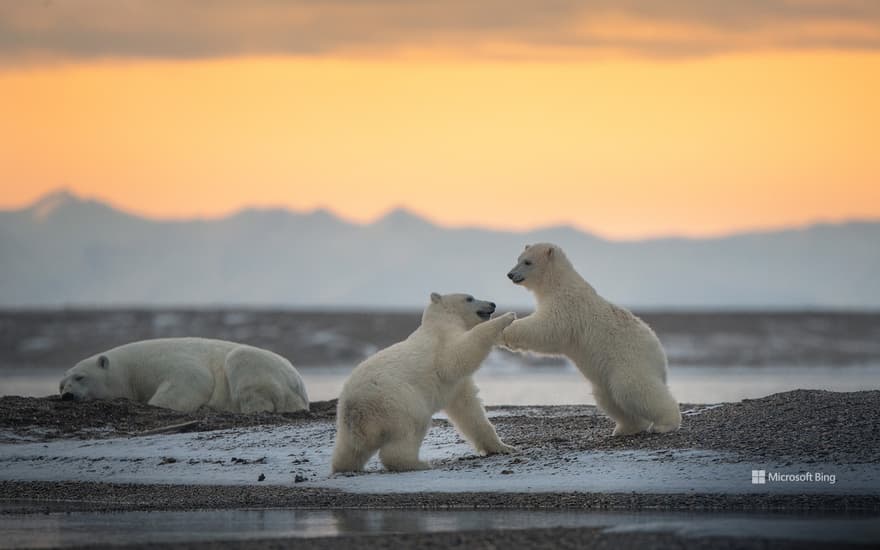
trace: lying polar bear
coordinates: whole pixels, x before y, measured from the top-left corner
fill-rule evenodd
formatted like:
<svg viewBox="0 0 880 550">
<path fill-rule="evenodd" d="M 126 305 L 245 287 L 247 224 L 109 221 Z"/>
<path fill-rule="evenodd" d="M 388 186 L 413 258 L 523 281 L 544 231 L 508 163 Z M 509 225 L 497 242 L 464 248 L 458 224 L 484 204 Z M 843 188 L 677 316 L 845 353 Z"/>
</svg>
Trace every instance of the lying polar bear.
<svg viewBox="0 0 880 550">
<path fill-rule="evenodd" d="M 360 364 L 345 383 L 339 399 L 337 415 L 337 437 L 332 463 L 333 472 L 359 471 L 377 450 L 384 467 L 394 471 L 426 469 L 430 466 L 419 459 L 419 450 L 435 412 L 444 409 L 457 429 L 481 454 L 508 453 L 515 450 L 501 441 L 487 418 L 471 376 L 479 367 L 502 332 L 516 318 L 512 312 L 489 321 L 495 309 L 495 303 L 476 300 L 471 296 L 463 294 L 440 295 L 432 292 L 430 305 L 424 311 L 421 326 L 405 340 L 380 351 Z"/>
<path fill-rule="evenodd" d="M 667 359 L 661 343 L 651 328 L 629 311 L 605 300 L 576 271 L 562 250 L 554 244 L 541 243 L 526 247 L 508 276 L 511 281 L 532 291 L 537 299 L 537 310 L 532 314 L 516 321 L 503 331 L 502 344 L 509 349 L 568 356 L 591 383 L 597 405 L 617 423 L 612 435 L 628 435 L 643 431 L 666 432 L 677 430 L 681 422 L 679 406 L 667 387 Z"/>
<path fill-rule="evenodd" d="M 250 413 L 264 411 L 287 412 L 308 410 L 309 402 L 302 379 L 290 362 L 275 353 L 262 349 L 227 341 L 198 338 L 168 338 L 140 341 L 120 346 L 81 361 L 66 373 L 60 384 L 61 399 L 79 400 L 125 398 L 155 406 L 187 412 L 206 406 L 220 411 Z"/>
</svg>

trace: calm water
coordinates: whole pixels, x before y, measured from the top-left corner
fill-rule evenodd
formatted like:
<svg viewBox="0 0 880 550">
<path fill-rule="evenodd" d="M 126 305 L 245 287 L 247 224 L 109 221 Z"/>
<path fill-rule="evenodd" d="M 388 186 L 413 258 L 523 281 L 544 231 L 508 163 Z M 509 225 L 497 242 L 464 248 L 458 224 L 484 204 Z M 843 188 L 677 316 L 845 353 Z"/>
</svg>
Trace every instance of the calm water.
<svg viewBox="0 0 880 550">
<path fill-rule="evenodd" d="M 419 323 L 419 313 L 363 312 L 315 312 L 226 309 L 212 310 L 110 310 L 0 311 L 0 395 L 41 396 L 55 394 L 63 372 L 81 358 L 132 340 L 189 335 L 227 339 L 264 347 L 292 359 L 304 377 L 311 400 L 334 399 L 353 366 L 378 349 L 405 338 Z M 775 313 L 771 312 L 658 312 L 645 315 L 662 341 L 670 361 L 669 383 L 679 402 L 710 403 L 755 398 L 793 389 L 820 389 L 842 391 L 880 389 L 880 314 L 836 312 Z M 537 358 L 495 350 L 476 376 L 485 404 L 538 405 L 593 403 L 589 386 L 574 367 L 558 359 Z"/>
<path fill-rule="evenodd" d="M 880 516 L 800 515 L 753 513 L 614 513 L 610 512 L 497 510 L 487 511 L 351 510 L 227 510 L 222 511 L 96 513 L 84 512 L 19 515 L 0 515 L 0 548 L 32 547 L 43 548 L 101 544 L 172 543 L 219 540 L 243 540 L 263 538 L 316 537 L 485 530 L 575 527 L 601 528 L 613 532 L 671 532 L 693 538 L 719 536 L 869 544 L 880 540 Z"/>
<path fill-rule="evenodd" d="M 669 383 L 676 398 L 682 403 L 711 403 L 737 401 L 795 389 L 822 389 L 836 391 L 852 391 L 880 389 L 880 365 L 836 367 L 736 367 L 682 366 L 670 368 Z M 492 362 L 479 372 L 476 377 L 484 403 L 488 405 L 550 405 L 587 403 L 594 404 L 589 385 L 573 366 L 529 367 Z M 33 368 L 0 370 L 0 395 L 42 396 L 55 394 L 63 369 L 48 369 Z M 315 401 L 336 398 L 350 371 L 351 367 L 300 368 L 311 399 Z"/>
</svg>

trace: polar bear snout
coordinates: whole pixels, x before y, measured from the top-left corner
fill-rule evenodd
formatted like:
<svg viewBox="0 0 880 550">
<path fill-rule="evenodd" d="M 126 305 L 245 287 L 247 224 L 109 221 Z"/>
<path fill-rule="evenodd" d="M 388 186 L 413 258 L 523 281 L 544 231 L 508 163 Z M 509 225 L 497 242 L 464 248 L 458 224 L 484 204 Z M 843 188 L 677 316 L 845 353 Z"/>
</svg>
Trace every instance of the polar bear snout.
<svg viewBox="0 0 880 550">
<path fill-rule="evenodd" d="M 511 270 L 513 271 L 508 272 L 507 276 L 510 280 L 516 284 L 518 284 L 524 281 L 525 277 L 521 274 L 515 271 L 516 270 Z"/>
<path fill-rule="evenodd" d="M 491 315 L 495 312 L 496 308 L 496 304 L 493 302 L 488 302 L 487 304 L 477 311 L 477 315 L 483 320 L 487 320 L 491 318 Z"/>
<path fill-rule="evenodd" d="M 61 395 L 61 399 L 65 401 L 73 401 L 77 399 L 76 395 L 74 393 L 70 392 L 63 392 Z"/>
</svg>

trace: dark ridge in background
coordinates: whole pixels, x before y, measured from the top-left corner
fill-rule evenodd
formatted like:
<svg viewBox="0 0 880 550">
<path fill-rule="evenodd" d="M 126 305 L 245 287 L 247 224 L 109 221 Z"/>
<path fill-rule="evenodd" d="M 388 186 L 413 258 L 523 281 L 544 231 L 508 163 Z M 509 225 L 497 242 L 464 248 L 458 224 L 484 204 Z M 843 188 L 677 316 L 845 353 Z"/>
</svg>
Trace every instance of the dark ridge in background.
<svg viewBox="0 0 880 550">
<path fill-rule="evenodd" d="M 289 358 L 299 367 L 343 365 L 352 366 L 377 350 L 403 339 L 419 325 L 420 312 L 346 312 L 246 309 L 116 309 L 105 310 L 65 309 L 61 310 L 0 310 L 0 368 L 68 367 L 80 359 L 131 341 L 163 337 L 196 336 L 231 340 L 269 349 Z M 647 312 L 640 315 L 654 328 L 666 348 L 671 365 L 756 366 L 849 366 L 880 362 L 880 313 L 789 312 Z M 561 364 L 561 359 L 519 355 L 517 360 L 534 365 Z"/>
</svg>

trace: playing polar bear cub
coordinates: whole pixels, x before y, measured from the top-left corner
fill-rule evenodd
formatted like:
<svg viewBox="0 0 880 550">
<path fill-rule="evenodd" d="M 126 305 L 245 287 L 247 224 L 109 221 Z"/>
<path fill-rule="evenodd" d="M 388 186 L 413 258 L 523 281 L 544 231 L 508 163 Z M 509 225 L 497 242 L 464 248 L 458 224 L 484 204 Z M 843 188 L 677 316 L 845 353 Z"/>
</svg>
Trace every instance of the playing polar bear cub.
<svg viewBox="0 0 880 550">
<path fill-rule="evenodd" d="M 290 362 L 275 353 L 262 349 L 227 341 L 198 338 L 168 338 L 140 341 L 120 346 L 81 361 L 66 373 L 60 384 L 61 398 L 77 400 L 125 398 L 155 406 L 187 412 L 206 406 L 220 411 L 250 413 L 264 411 L 287 412 L 308 410 L 309 402 L 302 379 Z"/>
<path fill-rule="evenodd" d="M 424 311 L 421 326 L 405 340 L 380 351 L 360 364 L 345 383 L 339 399 L 337 415 L 337 436 L 332 465 L 333 472 L 359 471 L 377 450 L 385 468 L 398 471 L 430 468 L 428 464 L 419 459 L 419 450 L 435 412 L 444 409 L 455 427 L 481 454 L 508 453 L 514 450 L 499 439 L 477 396 L 477 389 L 471 377 L 485 359 L 502 332 L 516 317 L 512 312 L 489 321 L 495 309 L 495 303 L 476 300 L 471 296 L 463 294 L 438 295 L 432 292 L 430 305 Z"/>
<path fill-rule="evenodd" d="M 605 300 L 576 271 L 561 249 L 553 244 L 542 243 L 527 247 L 508 276 L 514 283 L 523 285 L 535 294 L 537 305 L 535 313 L 515 322 L 502 333 L 504 346 L 513 349 L 568 356 L 591 383 L 598 406 L 617 423 L 613 435 L 627 435 L 643 431 L 666 432 L 677 430 L 681 422 L 679 407 L 666 385 L 667 358 L 659 340 L 649 326 L 629 311 Z"/>
</svg>

